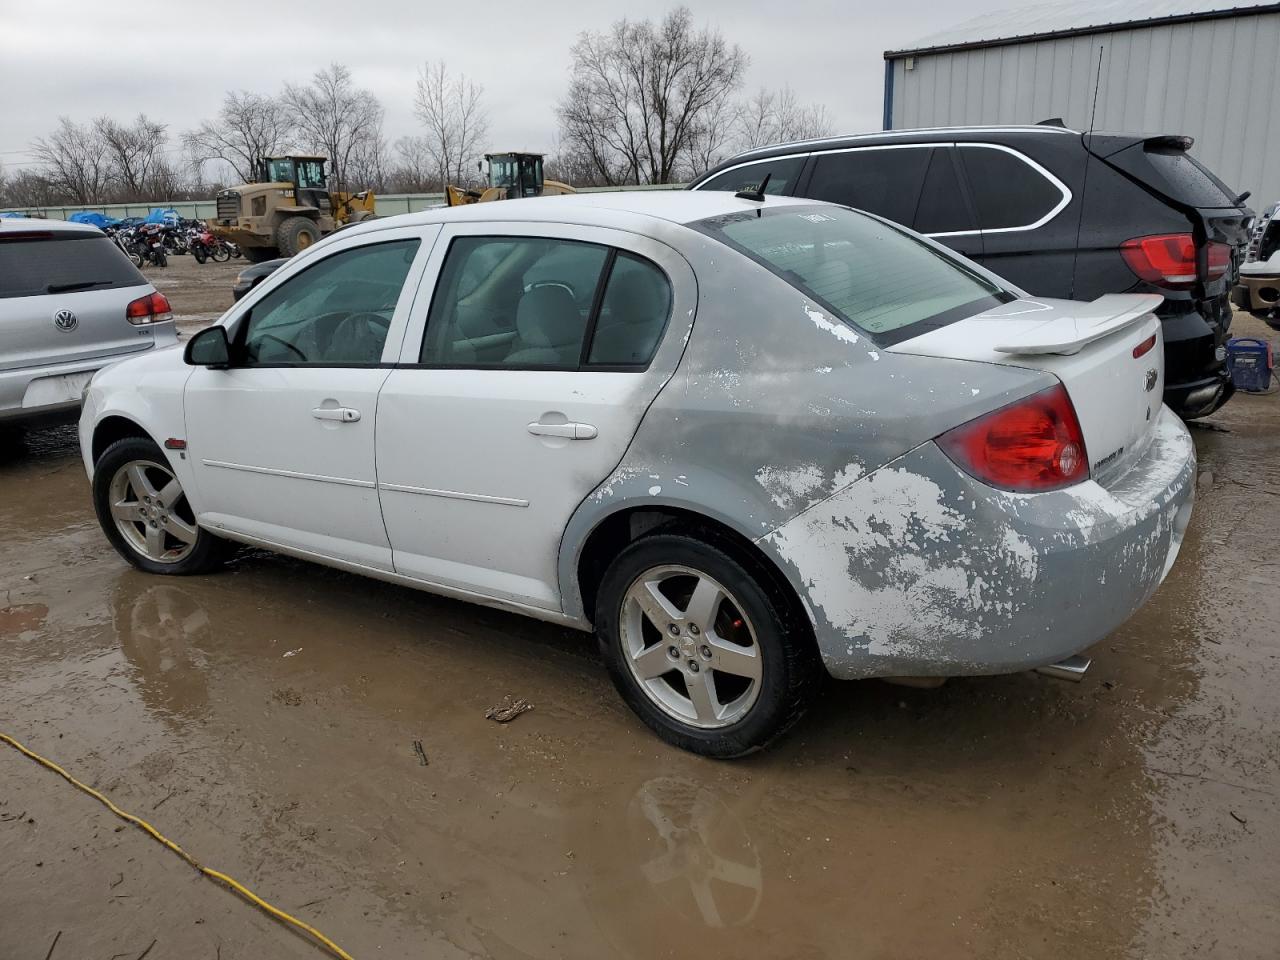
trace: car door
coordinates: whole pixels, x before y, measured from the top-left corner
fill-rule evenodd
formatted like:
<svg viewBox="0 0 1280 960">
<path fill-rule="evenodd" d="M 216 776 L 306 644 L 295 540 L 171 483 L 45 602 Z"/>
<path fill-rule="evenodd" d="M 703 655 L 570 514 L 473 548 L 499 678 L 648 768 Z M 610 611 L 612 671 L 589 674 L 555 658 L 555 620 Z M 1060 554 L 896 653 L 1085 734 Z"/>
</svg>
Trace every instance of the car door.
<svg viewBox="0 0 1280 960">
<path fill-rule="evenodd" d="M 387 229 L 353 236 L 284 268 L 250 296 L 228 324 L 232 363 L 228 369 L 196 368 L 187 382 L 184 395 L 188 448 L 193 467 L 201 525 L 273 545 L 380 570 L 391 570 L 390 545 L 383 526 L 376 486 L 374 443 L 377 396 L 398 354 L 420 275 L 439 227 Z"/>
<path fill-rule="evenodd" d="M 649 404 L 675 370 L 693 320 L 697 293 L 689 264 L 663 243 L 618 231 L 550 224 L 488 224 L 446 226 L 428 267 L 424 287 L 435 287 L 428 312 L 425 293 L 417 299 L 399 367 L 388 377 L 378 400 L 377 469 L 383 511 L 397 573 L 450 588 L 551 610 L 560 610 L 556 570 L 562 533 L 574 509 L 619 463 Z"/>
</svg>

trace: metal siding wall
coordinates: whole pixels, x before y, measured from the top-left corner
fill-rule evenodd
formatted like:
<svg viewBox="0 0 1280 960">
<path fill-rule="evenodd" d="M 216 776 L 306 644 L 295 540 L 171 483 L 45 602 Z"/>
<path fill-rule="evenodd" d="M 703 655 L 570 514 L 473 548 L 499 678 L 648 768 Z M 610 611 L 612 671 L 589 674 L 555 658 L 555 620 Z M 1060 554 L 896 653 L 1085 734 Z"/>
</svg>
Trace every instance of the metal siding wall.
<svg viewBox="0 0 1280 960">
<path fill-rule="evenodd" d="M 893 128 L 976 124 L 1031 123 L 1059 115 L 1074 129 L 1088 129 L 1100 46 L 1104 47 L 1095 128 L 1103 131 L 1184 133 L 1195 137 L 1194 155 L 1234 189 L 1254 191 L 1250 203 L 1256 210 L 1280 197 L 1280 159 L 1280 135 L 1280 63 L 1280 13 L 1268 13 L 919 56 L 910 72 L 901 59 L 894 62 Z"/>
</svg>

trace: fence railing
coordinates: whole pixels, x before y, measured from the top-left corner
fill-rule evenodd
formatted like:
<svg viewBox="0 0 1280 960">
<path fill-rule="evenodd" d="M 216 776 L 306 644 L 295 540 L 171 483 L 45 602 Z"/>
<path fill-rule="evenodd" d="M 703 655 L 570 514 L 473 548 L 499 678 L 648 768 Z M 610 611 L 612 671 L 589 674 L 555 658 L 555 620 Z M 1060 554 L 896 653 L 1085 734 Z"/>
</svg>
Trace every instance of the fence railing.
<svg viewBox="0 0 1280 960">
<path fill-rule="evenodd" d="M 68 219 L 72 213 L 83 211 L 97 212 L 113 218 L 144 217 L 154 209 L 173 209 L 182 217 L 192 219 L 210 219 L 216 216 L 216 200 L 211 199 L 192 201 L 158 201 L 150 203 L 138 203 L 91 205 L 58 205 L 23 208 L 3 208 L 0 212 L 9 212 L 54 219 Z M 381 216 L 418 212 L 445 203 L 444 192 L 409 194 L 385 194 L 376 196 L 376 212 Z M 580 193 L 603 192 L 617 192 L 627 190 L 663 190 L 682 189 L 686 184 L 665 184 L 659 185 L 592 187 L 578 188 Z"/>
</svg>

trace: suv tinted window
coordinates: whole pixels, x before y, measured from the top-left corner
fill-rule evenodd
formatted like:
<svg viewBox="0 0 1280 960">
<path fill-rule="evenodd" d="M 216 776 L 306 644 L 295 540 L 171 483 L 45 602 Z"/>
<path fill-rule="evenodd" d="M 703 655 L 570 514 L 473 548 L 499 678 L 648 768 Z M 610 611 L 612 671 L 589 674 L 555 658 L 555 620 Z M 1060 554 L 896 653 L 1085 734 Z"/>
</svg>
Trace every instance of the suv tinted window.
<svg viewBox="0 0 1280 960">
<path fill-rule="evenodd" d="M 35 296 L 59 291 L 96 290 L 145 285 L 148 281 L 105 235 L 51 232 L 43 237 L 29 239 L 7 238 L 0 232 L 0 298 Z"/>
<path fill-rule="evenodd" d="M 380 363 L 388 328 L 419 245 L 418 239 L 406 239 L 358 247 L 332 254 L 285 281 L 254 305 L 241 334 L 241 360 L 246 364 L 352 365 Z"/>
<path fill-rule="evenodd" d="M 976 229 L 976 223 L 964 196 L 955 164 L 954 150 L 950 148 L 935 148 L 931 157 L 913 227 L 917 232 L 931 234 L 972 231 Z"/>
<path fill-rule="evenodd" d="M 616 257 L 606 287 L 596 328 L 592 337 L 588 363 L 594 365 L 644 366 L 651 359 L 667 323 L 671 307 L 671 290 L 665 275 L 654 265 L 631 254 L 619 252 Z"/>
<path fill-rule="evenodd" d="M 1193 158 L 1184 152 L 1147 150 L 1146 159 L 1164 182 L 1157 181 L 1152 185 L 1177 201 L 1200 207 L 1235 207 L 1234 197 L 1228 193 L 1214 177 Z"/>
<path fill-rule="evenodd" d="M 965 168 L 980 228 L 984 230 L 1030 226 L 1050 213 L 1063 199 L 1063 193 L 1042 174 L 1019 156 L 1006 150 L 988 146 L 959 144 L 958 151 Z"/>
<path fill-rule="evenodd" d="M 450 246 L 433 296 L 419 361 L 425 364 L 470 367 L 496 367 L 565 369 L 578 367 L 597 290 L 609 252 L 607 247 L 584 242 L 532 237 L 458 237 Z M 471 287 L 470 282 L 477 274 L 471 260 L 479 257 L 486 266 L 483 278 Z"/>
<path fill-rule="evenodd" d="M 790 206 L 724 216 L 698 222 L 695 227 L 749 256 L 840 317 L 870 334 L 879 345 L 889 345 L 1011 299 L 1012 295 L 904 231 L 853 211 L 834 207 Z"/>
<path fill-rule="evenodd" d="M 799 175 L 803 167 L 805 158 L 801 156 L 775 158 L 745 165 L 721 173 L 700 184 L 697 189 L 735 192 L 756 188 L 767 174 L 770 178 L 764 193 L 770 195 L 782 195 Z"/>
<path fill-rule="evenodd" d="M 813 173 L 804 192 L 805 197 L 856 207 L 906 225 L 913 222 L 933 147 L 902 147 L 898 148 L 866 148 L 816 155 Z"/>
</svg>

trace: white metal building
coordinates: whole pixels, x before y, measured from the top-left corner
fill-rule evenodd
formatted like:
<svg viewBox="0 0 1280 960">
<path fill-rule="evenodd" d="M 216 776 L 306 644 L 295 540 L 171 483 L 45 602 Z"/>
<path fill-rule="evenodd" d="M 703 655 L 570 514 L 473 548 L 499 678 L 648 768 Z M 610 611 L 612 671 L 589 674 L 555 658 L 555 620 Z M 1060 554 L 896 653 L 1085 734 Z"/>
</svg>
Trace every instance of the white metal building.
<svg viewBox="0 0 1280 960">
<path fill-rule="evenodd" d="M 1280 4 L 1210 0 L 1068 0 L 985 15 L 885 54 L 884 128 L 891 129 L 952 125 L 1029 123 L 1060 117 L 1069 128 L 1115 132 L 1187 134 L 1196 140 L 1191 153 L 1234 189 L 1253 191 L 1248 204 L 1257 210 L 1280 198 Z"/>
</svg>

